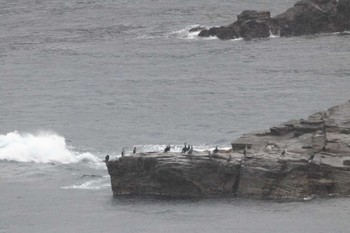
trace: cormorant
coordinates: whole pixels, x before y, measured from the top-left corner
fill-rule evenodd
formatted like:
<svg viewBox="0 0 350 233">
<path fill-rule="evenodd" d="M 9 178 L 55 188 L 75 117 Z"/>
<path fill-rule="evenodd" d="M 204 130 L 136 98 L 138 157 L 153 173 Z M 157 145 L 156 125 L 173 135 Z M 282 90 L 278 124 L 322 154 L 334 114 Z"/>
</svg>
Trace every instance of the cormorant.
<svg viewBox="0 0 350 233">
<path fill-rule="evenodd" d="M 210 160 L 212 159 L 212 155 L 210 151 L 208 151 L 208 156 Z"/>
<path fill-rule="evenodd" d="M 281 154 L 281 157 L 284 157 L 287 151 L 287 149 L 284 149 Z"/>
<path fill-rule="evenodd" d="M 213 151 L 214 154 L 217 154 L 219 150 L 218 151 L 218 146 L 216 146 L 216 147 Z"/>
<path fill-rule="evenodd" d="M 164 150 L 164 154 L 165 153 L 169 151 L 170 151 L 170 144 L 168 144 Z"/>
<path fill-rule="evenodd" d="M 125 148 L 123 148 L 121 154 L 122 157 L 124 157 L 125 153 Z"/>
<path fill-rule="evenodd" d="M 187 143 L 185 141 L 184 146 L 182 150 L 182 153 L 184 153 L 188 150 L 186 145 Z"/>
<path fill-rule="evenodd" d="M 188 148 L 188 155 L 192 155 L 193 150 L 193 146 L 190 146 L 189 150 Z"/>
<path fill-rule="evenodd" d="M 134 147 L 133 152 L 133 154 L 136 154 L 136 147 Z"/>
<path fill-rule="evenodd" d="M 227 162 L 230 162 L 232 159 L 232 157 L 230 153 L 228 159 L 227 157 Z"/>
<path fill-rule="evenodd" d="M 310 156 L 308 160 L 308 163 L 311 163 L 314 158 L 315 154 L 314 154 Z"/>
<path fill-rule="evenodd" d="M 109 155 L 106 155 L 105 158 L 105 162 L 108 162 L 109 160 Z"/>
</svg>

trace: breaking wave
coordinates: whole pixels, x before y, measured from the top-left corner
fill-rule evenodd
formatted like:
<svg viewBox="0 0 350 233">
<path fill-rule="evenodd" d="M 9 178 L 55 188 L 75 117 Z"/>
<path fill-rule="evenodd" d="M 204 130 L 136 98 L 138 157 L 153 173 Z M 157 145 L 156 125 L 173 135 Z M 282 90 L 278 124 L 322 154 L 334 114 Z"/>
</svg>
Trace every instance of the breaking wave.
<svg viewBox="0 0 350 233">
<path fill-rule="evenodd" d="M 48 163 L 61 163 L 65 164 L 81 162 L 81 161 L 97 163 L 101 161 L 96 156 L 90 153 L 80 153 L 67 146 L 65 138 L 52 132 L 41 132 L 37 134 L 25 133 L 20 133 L 15 131 L 2 135 L 0 133 L 0 160 L 23 162 Z"/>
</svg>

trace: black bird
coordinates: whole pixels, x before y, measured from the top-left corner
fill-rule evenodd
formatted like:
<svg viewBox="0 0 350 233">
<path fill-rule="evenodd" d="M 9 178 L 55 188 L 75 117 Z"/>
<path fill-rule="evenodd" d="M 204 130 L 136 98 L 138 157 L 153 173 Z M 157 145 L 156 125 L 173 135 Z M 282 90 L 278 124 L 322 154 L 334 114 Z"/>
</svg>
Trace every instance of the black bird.
<svg viewBox="0 0 350 233">
<path fill-rule="evenodd" d="M 230 162 L 232 159 L 232 157 L 230 153 L 228 159 L 227 157 L 227 162 Z"/>
<path fill-rule="evenodd" d="M 208 156 L 211 161 L 212 159 L 212 155 L 210 151 L 208 151 Z"/>
<path fill-rule="evenodd" d="M 246 146 L 243 152 L 244 156 L 245 158 L 247 154 L 247 146 Z"/>
<path fill-rule="evenodd" d="M 106 155 L 105 158 L 105 162 L 108 162 L 109 160 L 109 155 Z"/>
<path fill-rule="evenodd" d="M 281 157 L 284 157 L 287 151 L 287 149 L 284 149 L 281 154 Z"/>
<path fill-rule="evenodd" d="M 182 153 L 185 153 L 187 150 L 187 146 L 186 145 L 187 143 L 185 141 L 184 146 L 182 150 Z"/>
<path fill-rule="evenodd" d="M 123 148 L 121 154 L 122 157 L 124 157 L 125 153 L 125 148 Z"/>
<path fill-rule="evenodd" d="M 189 150 L 188 148 L 188 155 L 192 155 L 193 150 L 193 146 L 190 146 Z"/>
<path fill-rule="evenodd" d="M 164 150 L 164 153 L 168 152 L 169 150 L 170 152 L 170 143 L 169 146 L 168 144 Z"/>
<path fill-rule="evenodd" d="M 136 154 L 136 147 L 134 147 L 133 152 L 133 154 Z"/>
<path fill-rule="evenodd" d="M 308 159 L 308 163 L 311 163 L 314 158 L 315 154 L 311 155 Z"/>
<path fill-rule="evenodd" d="M 217 154 L 219 150 L 218 151 L 218 146 L 216 146 L 216 147 L 213 151 L 214 154 Z"/>
</svg>

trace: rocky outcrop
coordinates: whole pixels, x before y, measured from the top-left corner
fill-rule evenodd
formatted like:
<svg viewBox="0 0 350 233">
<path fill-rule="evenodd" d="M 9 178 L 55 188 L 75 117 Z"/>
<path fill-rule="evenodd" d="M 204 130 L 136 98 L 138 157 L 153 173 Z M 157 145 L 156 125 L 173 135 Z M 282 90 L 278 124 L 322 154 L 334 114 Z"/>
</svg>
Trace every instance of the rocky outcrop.
<svg viewBox="0 0 350 233">
<path fill-rule="evenodd" d="M 216 36 L 221 39 L 225 40 L 238 38 L 240 37 L 245 39 L 262 38 L 270 37 L 270 34 L 285 36 L 296 36 L 329 32 L 340 32 L 346 30 L 350 30 L 350 0 L 301 0 L 294 4 L 294 6 L 283 13 L 272 18 L 270 16 L 270 12 L 266 11 L 244 11 L 239 15 L 237 17 L 237 21 L 227 26 L 216 27 L 201 30 L 198 36 L 203 37 Z"/>
<path fill-rule="evenodd" d="M 300 199 L 315 196 L 350 196 L 350 101 L 342 105 L 334 107 L 324 112 L 315 113 L 305 120 L 294 120 L 272 127 L 268 131 L 246 134 L 232 142 L 232 149 L 226 151 L 222 150 L 215 154 L 208 154 L 208 151 L 204 152 L 194 151 L 192 155 L 177 153 L 143 153 L 132 156 L 126 156 L 106 163 L 111 179 L 112 188 L 114 195 L 130 194 L 145 195 L 154 195 L 178 197 L 216 197 L 231 196 L 282 199 Z"/>
</svg>

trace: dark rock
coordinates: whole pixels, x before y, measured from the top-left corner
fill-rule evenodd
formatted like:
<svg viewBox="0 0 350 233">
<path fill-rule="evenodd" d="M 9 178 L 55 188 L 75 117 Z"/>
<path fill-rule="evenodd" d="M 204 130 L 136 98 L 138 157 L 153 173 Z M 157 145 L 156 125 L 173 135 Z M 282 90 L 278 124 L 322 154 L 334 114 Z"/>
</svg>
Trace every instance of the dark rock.
<svg viewBox="0 0 350 233">
<path fill-rule="evenodd" d="M 226 40 L 242 37 L 246 39 L 259 38 L 264 38 L 270 36 L 270 29 L 268 23 L 270 19 L 270 12 L 266 11 L 244 11 L 239 15 L 237 16 L 238 20 L 234 23 L 230 25 L 226 26 L 218 27 L 214 27 L 209 29 L 205 29 L 200 32 L 198 36 L 202 37 L 217 36 L 219 39 Z"/>
<path fill-rule="evenodd" d="M 246 39 L 261 38 L 268 38 L 270 35 L 270 28 L 267 22 L 262 21 L 258 20 L 250 20 L 243 22 L 240 28 L 240 36 Z"/>
<path fill-rule="evenodd" d="M 293 128 L 284 124 L 281 124 L 283 125 L 275 126 L 270 128 L 270 131 L 272 135 L 281 136 L 285 135 L 289 133 L 293 130 Z"/>
<path fill-rule="evenodd" d="M 199 36 L 216 36 L 221 39 L 231 39 L 241 37 L 245 39 L 262 38 L 270 37 L 270 33 L 275 35 L 278 34 L 283 37 L 306 35 L 319 33 L 338 32 L 346 30 L 350 30 L 350 0 L 302 0 L 297 2 L 285 12 L 272 18 L 271 19 L 269 11 L 262 11 L 246 10 L 237 16 L 237 21 L 227 26 L 211 28 L 202 30 Z"/>
<path fill-rule="evenodd" d="M 237 16 L 237 23 L 241 25 L 245 22 L 248 21 L 252 20 L 256 20 L 260 21 L 267 22 L 270 20 L 270 12 L 268 11 L 260 11 L 250 10 L 246 10 Z"/>
<path fill-rule="evenodd" d="M 337 14 L 336 18 L 338 27 L 337 30 L 338 31 L 350 30 L 350 1 L 348 0 L 338 0 L 337 7 Z"/>
<path fill-rule="evenodd" d="M 203 37 L 217 36 L 219 38 L 223 40 L 227 40 L 237 38 L 239 37 L 238 33 L 233 29 L 235 28 L 221 26 L 223 27 L 215 27 L 208 29 L 210 30 L 206 29 L 202 30 L 198 35 L 198 36 Z"/>
<path fill-rule="evenodd" d="M 205 197 L 212 196 L 216 197 L 231 196 L 284 199 L 299 199 L 314 196 L 328 196 L 332 195 L 345 196 L 350 196 L 350 135 L 342 133 L 350 128 L 350 101 L 344 104 L 310 116 L 307 120 L 297 120 L 286 122 L 279 127 L 278 133 L 256 133 L 246 134 L 232 142 L 232 150 L 224 151 L 220 150 L 217 154 L 208 156 L 208 152 L 195 152 L 190 156 L 180 153 L 146 153 L 129 156 L 106 162 L 111 179 L 112 188 L 114 195 L 128 194 L 182 197 Z M 243 156 L 243 151 L 247 146 L 247 156 Z M 300 132 L 300 136 L 295 136 L 295 132 Z"/>
<path fill-rule="evenodd" d="M 344 160 L 343 163 L 343 165 L 348 166 L 350 166 L 350 160 Z"/>
<path fill-rule="evenodd" d="M 336 11 L 336 0 L 303 0 L 296 3 L 293 7 L 289 9 L 284 13 L 275 17 L 279 22 L 280 28 L 280 36 L 296 36 L 319 33 L 326 32 L 332 32 L 336 31 L 335 21 Z"/>
<path fill-rule="evenodd" d="M 189 31 L 190 32 L 194 32 L 201 31 L 207 28 L 203 27 L 198 26 L 198 27 L 191 28 Z"/>
</svg>

